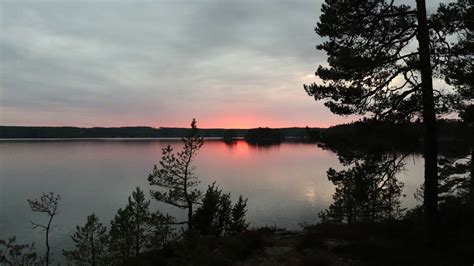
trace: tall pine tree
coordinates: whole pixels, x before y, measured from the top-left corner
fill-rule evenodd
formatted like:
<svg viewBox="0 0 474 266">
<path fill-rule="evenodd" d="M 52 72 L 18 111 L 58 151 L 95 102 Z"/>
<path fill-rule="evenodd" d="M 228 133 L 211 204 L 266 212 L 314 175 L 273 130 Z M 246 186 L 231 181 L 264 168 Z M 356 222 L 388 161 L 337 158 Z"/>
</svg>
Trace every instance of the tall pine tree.
<svg viewBox="0 0 474 266">
<path fill-rule="evenodd" d="M 368 1 L 356 0 L 352 1 L 326 0 L 322 7 L 322 14 L 315 30 L 317 34 L 328 39 L 316 47 L 328 54 L 328 66 L 319 66 L 315 74 L 322 81 L 303 86 L 308 94 L 321 101 L 334 113 L 341 115 L 368 115 L 375 119 L 402 122 L 417 118 L 422 119 L 425 130 L 424 142 L 425 176 L 424 204 L 426 228 L 430 242 L 436 239 L 435 233 L 438 222 L 438 183 L 437 160 L 438 150 L 437 145 L 436 114 L 447 111 L 446 100 L 450 97 L 449 93 L 433 89 L 433 65 L 438 61 L 432 60 L 434 52 L 431 48 L 436 40 L 433 36 L 426 12 L 426 0 L 416 0 L 416 8 L 393 1 L 380 0 Z"/>
<path fill-rule="evenodd" d="M 194 172 L 195 168 L 193 161 L 204 142 L 203 138 L 198 135 L 198 131 L 196 122 L 193 118 L 191 125 L 190 134 L 182 139 L 184 146 L 180 152 L 174 153 L 170 145 L 164 148 L 162 152 L 162 157 L 159 163 L 160 167 L 155 166 L 148 178 L 150 185 L 154 186 L 158 186 L 161 190 L 151 191 L 152 197 L 159 201 L 163 202 L 182 209 L 186 209 L 188 213 L 187 226 L 190 231 L 193 225 L 193 207 L 197 202 L 201 196 L 201 192 L 196 188 L 200 181 Z"/>
</svg>

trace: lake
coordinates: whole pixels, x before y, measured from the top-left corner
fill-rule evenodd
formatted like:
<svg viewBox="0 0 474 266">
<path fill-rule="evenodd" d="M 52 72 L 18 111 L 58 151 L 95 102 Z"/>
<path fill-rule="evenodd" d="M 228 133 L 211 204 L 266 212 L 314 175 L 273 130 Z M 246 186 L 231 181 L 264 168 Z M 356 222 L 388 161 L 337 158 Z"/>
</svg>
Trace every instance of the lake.
<svg viewBox="0 0 474 266">
<path fill-rule="evenodd" d="M 40 197 L 42 192 L 54 192 L 61 195 L 59 214 L 53 222 L 58 226 L 52 231 L 51 242 L 54 257 L 58 257 L 63 249 L 71 246 L 70 236 L 77 225 L 83 225 L 87 215 L 95 212 L 104 224 L 108 225 L 118 208 L 126 206 L 127 198 L 138 185 L 148 194 L 150 187 L 147 181 L 148 175 L 161 156 L 161 149 L 170 143 L 176 150 L 181 148 L 181 140 L 139 139 L 112 139 L 70 140 L 0 140 L 0 240 L 16 234 L 19 243 L 35 241 L 41 251 L 43 246 L 43 232 L 31 228 L 30 220 L 41 222 L 45 217 L 31 213 L 26 199 Z M 332 200 L 334 187 L 325 175 L 329 167 L 339 169 L 343 168 L 335 153 L 319 148 L 316 144 L 289 142 L 285 142 L 280 145 L 261 147 L 252 146 L 241 140 L 228 144 L 220 140 L 206 140 L 196 159 L 197 173 L 201 180 L 200 188 L 203 190 L 214 181 L 226 192 L 231 192 L 233 200 L 240 194 L 248 198 L 248 208 L 247 219 L 253 226 L 273 225 L 290 229 L 298 229 L 302 223 L 318 223 L 318 213 L 328 207 Z M 419 204 L 412 195 L 423 181 L 423 159 L 417 155 L 406 158 L 405 170 L 398 175 L 399 180 L 405 183 L 404 192 L 406 196 L 402 201 L 402 207 L 412 207 Z M 153 208 L 169 213 L 179 220 L 185 217 L 185 212 L 162 204 L 158 204 L 152 200 Z"/>
</svg>

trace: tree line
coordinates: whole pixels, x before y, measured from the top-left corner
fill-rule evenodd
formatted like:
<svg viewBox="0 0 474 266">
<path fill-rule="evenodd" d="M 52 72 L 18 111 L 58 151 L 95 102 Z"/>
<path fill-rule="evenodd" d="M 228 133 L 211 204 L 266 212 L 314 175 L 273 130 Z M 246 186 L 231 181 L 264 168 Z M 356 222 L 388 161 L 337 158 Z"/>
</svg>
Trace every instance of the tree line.
<svg viewBox="0 0 474 266">
<path fill-rule="evenodd" d="M 44 127 L 22 126 L 0 126 L 0 138 L 180 138 L 189 135 L 191 129 L 187 128 L 167 127 L 154 128 L 152 127 L 94 127 L 90 128 L 72 127 Z M 253 129 L 229 129 L 217 128 L 205 129 L 198 129 L 200 136 L 207 138 L 243 138 Z M 305 127 L 290 127 L 284 128 L 273 129 L 279 131 L 283 135 L 287 137 L 295 137 L 304 138 L 307 136 Z"/>
<path fill-rule="evenodd" d="M 393 123 L 389 121 L 382 121 L 370 119 L 366 119 L 344 124 L 336 125 L 323 130 L 319 129 L 308 129 L 308 134 L 312 141 L 316 142 L 325 148 L 330 149 L 336 152 L 343 150 L 353 149 L 370 151 L 379 150 L 379 151 L 390 150 L 413 152 L 417 153 L 423 151 L 423 146 L 424 128 L 422 122 L 415 122 Z M 438 140 L 440 147 L 440 153 L 453 148 L 468 149 L 474 141 L 472 137 L 474 133 L 471 125 L 463 120 L 449 120 L 446 119 L 438 121 Z"/>
</svg>

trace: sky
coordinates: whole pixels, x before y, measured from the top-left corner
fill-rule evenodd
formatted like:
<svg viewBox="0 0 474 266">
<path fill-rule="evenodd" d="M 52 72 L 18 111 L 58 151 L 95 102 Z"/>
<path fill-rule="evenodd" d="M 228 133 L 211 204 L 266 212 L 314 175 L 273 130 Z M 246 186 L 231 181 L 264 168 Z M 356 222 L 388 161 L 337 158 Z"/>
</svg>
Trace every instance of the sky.
<svg viewBox="0 0 474 266">
<path fill-rule="evenodd" d="M 43 1 L 0 0 L 0 125 L 73 126 L 91 127 L 96 126 L 188 126 L 194 117 L 201 128 L 246 128 L 262 126 L 276 127 L 299 126 L 324 127 L 352 121 L 355 117 L 343 117 L 331 114 L 322 102 L 316 102 L 304 92 L 303 85 L 315 82 L 314 72 L 319 64 L 327 64 L 324 52 L 315 50 L 315 46 L 323 40 L 313 32 L 318 19 L 322 0 L 300 0 L 274 1 L 254 0 L 232 1 L 216 0 L 188 1 L 173 0 L 163 1 L 119 1 L 103 0 L 73 1 L 69 0 Z M 440 1 L 428 1 L 428 9 L 433 9 Z M 405 0 L 413 5 L 415 1 Z"/>
</svg>

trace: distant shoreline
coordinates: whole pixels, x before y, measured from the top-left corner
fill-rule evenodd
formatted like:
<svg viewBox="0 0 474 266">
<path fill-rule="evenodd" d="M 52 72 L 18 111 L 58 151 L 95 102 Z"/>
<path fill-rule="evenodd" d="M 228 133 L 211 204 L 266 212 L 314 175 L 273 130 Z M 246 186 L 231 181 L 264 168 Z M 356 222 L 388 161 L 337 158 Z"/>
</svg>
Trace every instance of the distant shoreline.
<svg viewBox="0 0 474 266">
<path fill-rule="evenodd" d="M 156 140 L 177 141 L 181 141 L 182 137 L 155 137 L 157 138 L 152 137 L 148 138 L 136 137 L 108 137 L 104 138 L 0 138 L 0 142 L 29 141 L 152 141 Z M 287 137 L 281 142 L 309 141 L 309 139 L 305 137 Z M 226 141 L 226 139 L 222 137 L 204 137 L 205 140 L 212 141 Z M 238 141 L 246 141 L 245 138 L 238 137 L 231 140 Z"/>
<path fill-rule="evenodd" d="M 64 141 L 81 141 L 85 140 L 104 141 L 117 141 L 138 140 L 144 140 L 142 141 L 151 140 L 172 140 L 181 141 L 181 137 L 150 137 L 148 138 L 140 137 L 97 137 L 95 138 L 0 138 L 0 142 L 5 141 Z M 224 140 L 224 138 L 218 137 L 206 137 L 205 140 Z M 238 138 L 237 140 L 245 140 L 242 138 Z"/>
<path fill-rule="evenodd" d="M 0 139 L 102 139 L 117 138 L 126 139 L 130 138 L 135 139 L 179 139 L 189 134 L 189 128 L 182 128 L 162 127 L 158 128 L 148 127 L 94 127 L 90 128 L 72 127 L 44 127 L 40 126 L 36 127 L 24 126 L 0 126 Z M 233 139 L 243 139 L 250 129 L 231 129 L 216 128 L 212 129 L 198 129 L 199 135 L 207 139 L 223 139 L 229 136 Z M 308 137 L 308 129 L 301 127 L 292 127 L 288 128 L 278 128 L 284 138 L 304 138 Z"/>
<path fill-rule="evenodd" d="M 364 147 L 385 145 L 390 146 L 419 146 L 423 139 L 424 126 L 419 122 L 413 122 L 394 124 L 377 121 L 360 121 L 347 124 L 336 125 L 328 128 L 302 127 L 272 128 L 278 131 L 282 141 L 310 141 L 323 143 L 328 146 L 344 145 L 348 147 Z M 166 127 L 155 128 L 151 127 L 95 127 L 91 128 L 69 127 L 50 127 L 10 126 L 0 126 L 0 141 L 17 140 L 146 140 L 178 140 L 190 134 L 190 128 Z M 472 143 L 473 127 L 458 120 L 439 120 L 438 125 L 438 141 L 443 142 L 451 142 L 466 141 Z M 228 141 L 246 139 L 252 142 L 252 137 L 247 133 L 252 133 L 253 129 L 226 129 L 222 128 L 206 129 L 199 128 L 198 134 L 208 140 L 221 140 Z M 253 137 L 253 140 L 263 140 L 271 135 L 268 131 Z"/>
</svg>

